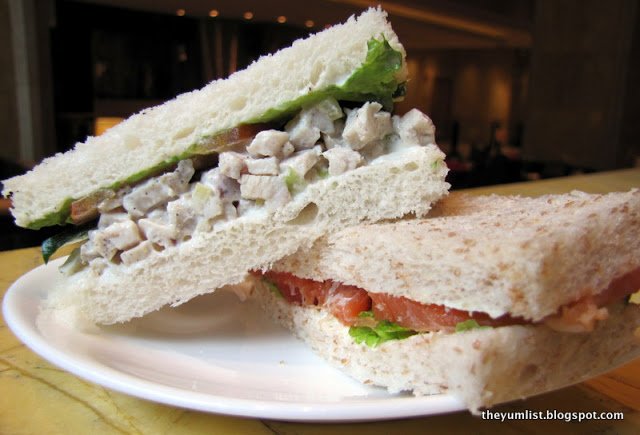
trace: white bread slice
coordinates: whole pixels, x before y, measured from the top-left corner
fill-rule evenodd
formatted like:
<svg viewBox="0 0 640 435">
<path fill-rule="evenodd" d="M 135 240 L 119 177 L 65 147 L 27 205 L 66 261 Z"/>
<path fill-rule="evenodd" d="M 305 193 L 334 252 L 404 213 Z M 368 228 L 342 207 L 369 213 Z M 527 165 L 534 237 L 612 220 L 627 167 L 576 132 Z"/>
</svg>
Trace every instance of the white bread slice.
<svg viewBox="0 0 640 435">
<path fill-rule="evenodd" d="M 495 317 L 507 314 L 537 321 L 555 312 L 560 306 L 606 289 L 612 280 L 640 267 L 640 190 L 635 189 L 629 192 L 594 195 L 577 192 L 569 194 L 528 198 L 497 196 L 476 197 L 452 194 L 438 204 L 428 219 L 375 224 L 350 228 L 321 239 L 309 250 L 299 252 L 277 263 L 274 270 L 291 272 L 300 277 L 321 281 L 330 279 L 371 291 L 403 296 L 416 301 L 469 311 L 481 311 Z"/>
<path fill-rule="evenodd" d="M 416 395 L 451 394 L 460 398 L 472 412 L 477 413 L 479 408 L 526 397 L 574 384 L 614 368 L 640 355 L 640 306 L 620 304 L 610 308 L 610 317 L 589 334 L 556 332 L 545 326 L 509 326 L 487 329 L 477 329 L 459 333 L 427 333 L 415 335 L 403 340 L 387 341 L 374 348 L 355 343 L 348 333 L 349 329 L 330 314 L 316 307 L 303 307 L 289 304 L 265 288 L 254 292 L 254 297 L 259 299 L 266 312 L 312 347 L 314 351 L 334 366 L 343 370 L 363 383 L 386 387 L 390 392 L 411 391 Z"/>
<path fill-rule="evenodd" d="M 357 18 L 352 17 L 346 22 L 301 40 L 273 55 L 265 56 L 242 71 L 237 72 L 227 79 L 214 81 L 200 90 L 184 94 L 162 105 L 142 111 L 98 137 L 91 137 L 68 152 L 46 159 L 31 172 L 5 181 L 3 195 L 11 196 L 13 207 L 12 212 L 18 225 L 25 226 L 58 210 L 65 201 L 79 199 L 100 189 L 105 188 L 182 153 L 202 138 L 251 121 L 273 108 L 277 108 L 304 95 L 342 84 L 366 59 L 368 41 L 384 37 L 394 49 L 405 55 L 405 51 L 386 19 L 386 13 L 379 9 L 369 9 Z M 407 70 L 403 61 L 403 66 L 397 73 L 398 83 L 406 80 Z"/>
<path fill-rule="evenodd" d="M 325 179 L 311 184 L 280 210 L 245 214 L 209 231 L 196 231 L 190 240 L 151 255 L 131 265 L 111 264 L 101 274 L 89 267 L 73 275 L 51 294 L 48 301 L 48 307 L 96 323 L 107 324 L 125 321 L 145 314 L 168 304 L 180 304 L 196 296 L 243 280 L 249 270 L 267 268 L 275 261 L 294 252 L 299 248 L 309 248 L 314 240 L 325 233 L 362 222 L 397 218 L 409 213 L 422 216 L 428 212 L 432 203 L 447 193 L 449 186 L 444 180 L 448 170 L 443 163 L 444 154 L 434 145 L 412 147 L 375 160 L 367 165 L 338 176 Z"/>
</svg>

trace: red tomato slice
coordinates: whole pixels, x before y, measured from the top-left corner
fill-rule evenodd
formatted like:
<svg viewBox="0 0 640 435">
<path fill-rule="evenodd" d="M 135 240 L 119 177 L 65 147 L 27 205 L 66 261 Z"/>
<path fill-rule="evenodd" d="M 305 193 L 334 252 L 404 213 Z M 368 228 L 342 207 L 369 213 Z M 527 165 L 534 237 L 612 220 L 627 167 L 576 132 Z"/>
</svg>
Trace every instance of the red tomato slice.
<svg viewBox="0 0 640 435">
<path fill-rule="evenodd" d="M 640 290 L 640 267 L 626 274 L 614 279 L 605 290 L 595 295 L 589 295 L 560 308 L 556 314 L 549 316 L 544 320 L 547 326 L 560 331 L 569 332 L 588 332 L 594 329 L 598 321 L 605 320 L 608 316 L 607 308 L 602 308 L 635 292 Z"/>
<path fill-rule="evenodd" d="M 401 297 L 378 293 L 370 293 L 360 288 L 329 281 L 318 282 L 308 279 L 300 278 L 288 273 L 270 271 L 263 275 L 276 284 L 283 296 L 288 302 L 303 305 L 311 305 L 324 306 L 344 324 L 353 325 L 358 318 L 358 314 L 363 311 L 373 310 L 375 319 L 390 321 L 407 328 L 418 331 L 451 330 L 459 323 L 472 319 L 482 326 L 501 326 L 530 323 L 521 318 L 505 315 L 498 318 L 493 318 L 482 312 L 469 312 L 445 307 L 441 305 L 425 304 Z M 640 267 L 612 281 L 606 290 L 594 296 L 588 296 L 568 305 L 569 308 L 587 301 L 593 301 L 594 306 L 601 307 L 616 301 L 640 289 Z M 572 320 L 565 315 L 563 321 L 571 323 Z M 559 314 L 563 312 L 568 310 L 559 310 Z"/>
<path fill-rule="evenodd" d="M 508 316 L 502 316 L 495 319 L 484 313 L 477 312 L 471 313 L 434 304 L 424 304 L 406 298 L 377 293 L 368 293 L 372 300 L 372 307 L 375 318 L 389 320 L 401 326 L 418 331 L 428 331 L 448 329 L 453 329 L 458 323 L 472 319 L 477 321 L 480 326 L 499 326 L 522 323 L 526 321 Z"/>
<path fill-rule="evenodd" d="M 603 306 L 611 304 L 611 303 L 635 292 L 640 290 L 640 266 L 630 272 L 613 280 L 607 288 L 607 289 L 592 297 L 597 306 Z"/>
<path fill-rule="evenodd" d="M 365 290 L 352 286 L 342 285 L 344 284 L 333 283 L 327 298 L 325 304 L 329 311 L 343 323 L 353 325 L 358 318 L 359 313 L 371 310 L 371 299 Z"/>
<path fill-rule="evenodd" d="M 285 299 L 291 304 L 325 306 L 332 314 L 345 324 L 353 324 L 360 312 L 369 310 L 371 301 L 366 291 L 356 287 L 344 285 L 330 281 L 319 282 L 307 279 L 300 278 L 288 273 L 283 273 L 270 271 L 264 274 L 264 277 L 273 282 L 278 288 Z"/>
<path fill-rule="evenodd" d="M 311 280 L 300 278 L 288 273 L 282 273 L 270 271 L 262 275 L 267 279 L 276 285 L 287 302 L 303 305 L 323 305 L 326 299 L 327 289 L 323 282 L 318 282 Z"/>
</svg>

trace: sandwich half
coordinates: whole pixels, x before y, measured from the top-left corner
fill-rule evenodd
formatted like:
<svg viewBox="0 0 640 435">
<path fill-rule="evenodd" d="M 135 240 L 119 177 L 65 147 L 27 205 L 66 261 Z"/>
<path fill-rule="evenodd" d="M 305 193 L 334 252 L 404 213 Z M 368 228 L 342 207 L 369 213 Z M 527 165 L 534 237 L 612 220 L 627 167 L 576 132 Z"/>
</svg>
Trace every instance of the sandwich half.
<svg viewBox="0 0 640 435">
<path fill-rule="evenodd" d="M 63 267 L 68 279 L 49 297 L 49 307 L 72 310 L 93 323 L 112 324 L 140 316 L 168 304 L 180 304 L 200 294 L 242 281 L 249 270 L 264 268 L 328 232 L 354 224 L 396 218 L 411 213 L 422 217 L 434 201 L 447 193 L 445 157 L 434 143 L 434 128 L 429 118 L 415 109 L 401 117 L 392 115 L 393 100 L 402 97 L 407 74 L 404 50 L 381 9 L 370 9 L 358 17 L 301 40 L 273 55 L 263 57 L 242 71 L 135 115 L 98 137 L 91 137 L 67 153 L 48 158 L 29 173 L 5 181 L 3 194 L 11 197 L 16 224 L 29 228 L 68 224 L 75 228 L 45 245 L 49 251 L 78 232 L 88 238 Z"/>
<path fill-rule="evenodd" d="M 410 391 L 417 395 L 448 393 L 460 397 L 472 411 L 576 383 L 640 356 L 640 309 L 630 296 L 640 288 L 640 189 L 628 192 L 599 195 L 580 193 L 532 198 L 497 196 L 475 197 L 453 194 L 442 200 L 427 218 L 356 226 L 319 239 L 313 247 L 277 262 L 271 270 L 255 272 L 256 289 L 253 296 L 259 299 L 267 312 L 311 346 L 319 355 L 364 383 L 386 387 L 390 392 Z"/>
</svg>

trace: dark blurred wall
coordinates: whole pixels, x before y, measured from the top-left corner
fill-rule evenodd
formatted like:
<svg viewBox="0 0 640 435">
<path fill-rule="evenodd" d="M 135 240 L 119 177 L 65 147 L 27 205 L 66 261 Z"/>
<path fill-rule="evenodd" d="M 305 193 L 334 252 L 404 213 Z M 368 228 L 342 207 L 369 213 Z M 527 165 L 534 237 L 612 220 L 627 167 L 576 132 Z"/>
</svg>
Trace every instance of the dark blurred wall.
<svg viewBox="0 0 640 435">
<path fill-rule="evenodd" d="M 95 120 L 99 117 L 126 117 L 144 108 L 158 104 L 179 94 L 202 86 L 214 78 L 223 77 L 246 66 L 261 55 L 274 51 L 309 33 L 308 29 L 287 24 L 248 22 L 237 19 L 216 19 L 137 11 L 68 0 L 0 0 L 0 157 L 30 165 L 55 152 L 65 151 L 94 133 Z"/>
<path fill-rule="evenodd" d="M 9 0 L 0 0 L 0 65 L 3 65 L 0 69 L 0 158 L 8 160 L 18 160 L 19 156 L 19 136 L 15 88 L 15 68 L 13 56 L 11 28 L 9 4 Z"/>
<path fill-rule="evenodd" d="M 158 104 L 181 93 L 202 87 L 212 79 L 223 78 L 244 67 L 262 55 L 276 50 L 307 34 L 308 30 L 275 23 L 261 23 L 145 12 L 65 0 L 56 0 L 56 26 L 51 30 L 58 151 L 65 151 L 92 133 L 96 117 L 126 117 L 144 108 Z"/>
<path fill-rule="evenodd" d="M 622 111 L 620 137 L 621 151 L 618 156 L 618 160 L 621 164 L 625 164 L 631 159 L 634 166 L 640 167 L 640 122 L 638 122 L 640 114 L 640 7 L 636 8 L 636 22 L 633 31 L 633 35 L 630 52 L 628 58 L 628 65 L 623 106 Z"/>
<path fill-rule="evenodd" d="M 6 63 L 2 62 L 2 73 L 13 78 L 2 79 L 3 84 L 13 83 L 13 100 L 6 107 L 13 113 L 8 115 L 13 120 L 9 128 L 12 140 L 1 145 L 12 151 L 6 151 L 16 158 L 30 164 L 55 151 L 52 99 L 51 64 L 49 40 L 49 30 L 54 21 L 52 0 L 32 0 L 8 1 L 2 0 L 3 13 L 8 15 L 8 26 L 3 26 L 1 31 L 11 32 L 2 40 L 3 56 L 12 56 Z M 17 130 L 17 141 L 15 134 Z"/>
<path fill-rule="evenodd" d="M 445 143 L 451 139 L 452 128 L 454 121 L 459 127 L 459 141 L 463 143 L 476 144 L 486 144 L 490 138 L 490 125 L 496 121 L 506 128 L 515 131 L 515 126 L 522 123 L 525 109 L 529 54 L 528 50 L 509 48 L 466 50 L 461 49 L 433 50 L 415 54 L 408 58 L 410 76 L 407 97 L 396 109 L 401 113 L 416 107 L 428 114 L 436 124 L 438 143 Z"/>
<path fill-rule="evenodd" d="M 638 108 L 638 83 L 639 77 L 637 40 L 639 7 L 637 0 L 539 0 L 536 4 L 529 109 L 524 140 L 525 158 L 541 161 L 562 161 L 571 165 L 602 170 L 631 166 L 634 162 L 640 137 L 637 120 Z"/>
</svg>

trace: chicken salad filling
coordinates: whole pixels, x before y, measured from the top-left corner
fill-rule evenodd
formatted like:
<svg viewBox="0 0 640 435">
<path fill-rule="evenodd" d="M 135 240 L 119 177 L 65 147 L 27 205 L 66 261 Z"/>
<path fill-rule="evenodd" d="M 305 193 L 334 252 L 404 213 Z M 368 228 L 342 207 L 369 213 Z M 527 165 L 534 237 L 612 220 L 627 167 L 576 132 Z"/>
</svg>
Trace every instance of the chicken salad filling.
<svg viewBox="0 0 640 435">
<path fill-rule="evenodd" d="M 371 163 L 377 158 L 413 146 L 424 146 L 435 142 L 435 129 L 429 117 L 414 109 L 402 116 L 393 116 L 377 102 L 368 102 L 357 108 L 342 108 L 335 99 L 329 98 L 302 110 L 280 130 L 270 129 L 260 131 L 245 145 L 220 153 L 215 167 L 202 169 L 190 159 L 180 161 L 174 170 L 133 186 L 124 187 L 107 195 L 98 204 L 99 217 L 97 227 L 88 232 L 88 239 L 80 248 L 79 255 L 74 256 L 75 266 L 68 269 L 74 270 L 88 264 L 99 271 L 110 263 L 134 264 L 155 252 L 188 241 L 196 231 L 207 231 L 233 219 L 255 213 L 267 212 L 283 207 L 310 184 L 326 178 L 340 175 Z"/>
</svg>

